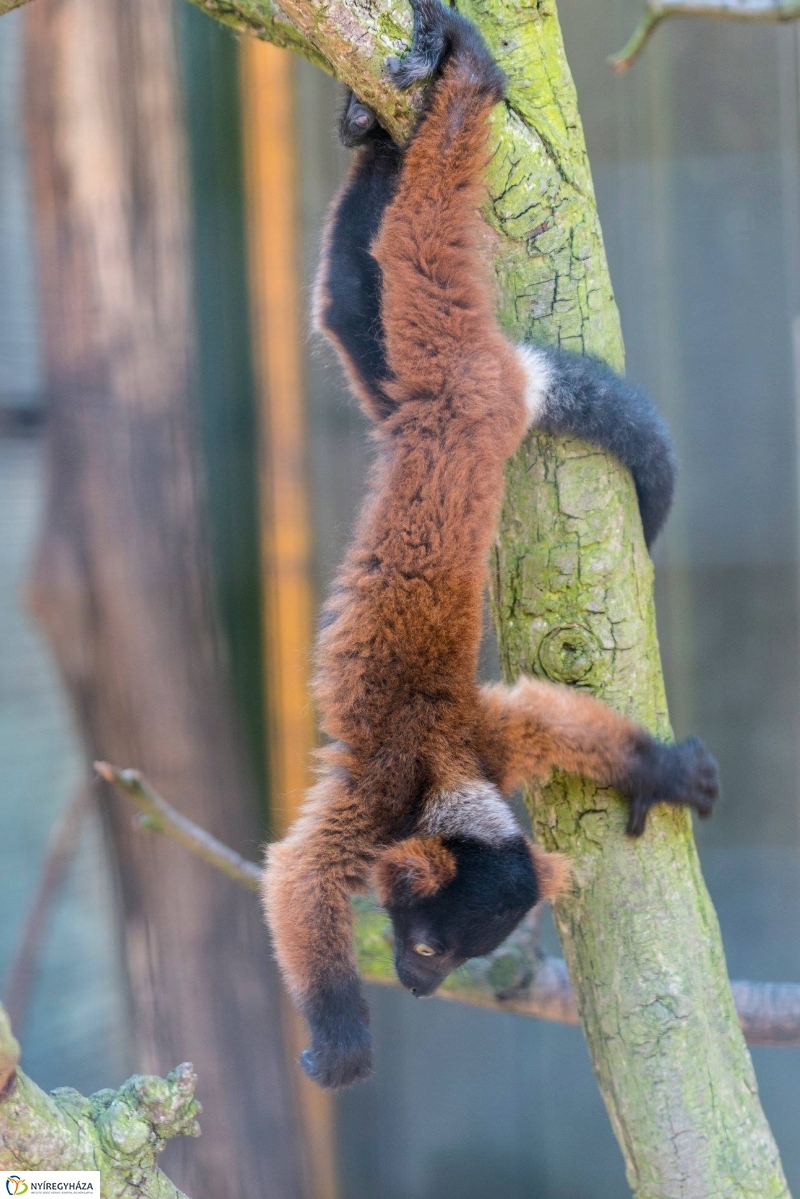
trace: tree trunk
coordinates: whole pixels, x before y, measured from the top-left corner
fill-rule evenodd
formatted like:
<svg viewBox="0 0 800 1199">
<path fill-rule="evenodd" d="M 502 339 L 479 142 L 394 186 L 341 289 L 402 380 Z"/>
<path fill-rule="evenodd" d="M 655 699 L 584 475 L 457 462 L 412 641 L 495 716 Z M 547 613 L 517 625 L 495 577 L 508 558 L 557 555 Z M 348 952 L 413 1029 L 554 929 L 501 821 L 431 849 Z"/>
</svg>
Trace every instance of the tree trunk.
<svg viewBox="0 0 800 1199">
<path fill-rule="evenodd" d="M 207 559 L 202 480 L 194 434 L 190 250 L 183 136 L 169 4 L 156 0 L 44 0 L 29 11 L 28 44 L 31 148 L 50 400 L 50 492 L 33 585 L 34 608 L 57 656 L 90 757 L 142 766 L 192 816 L 239 849 L 254 853 L 259 835 L 253 784 L 236 728 L 225 656 L 220 640 Z M 273 1199 L 298 1199 L 304 1192 L 280 1015 L 279 986 L 258 909 L 238 887 L 174 847 L 137 836 L 126 809 L 102 786 L 102 809 L 119 876 L 138 1064 L 159 1074 L 179 1060 L 192 1059 L 199 1074 L 207 1135 L 169 1168 L 193 1199 L 267 1194 Z"/>
</svg>

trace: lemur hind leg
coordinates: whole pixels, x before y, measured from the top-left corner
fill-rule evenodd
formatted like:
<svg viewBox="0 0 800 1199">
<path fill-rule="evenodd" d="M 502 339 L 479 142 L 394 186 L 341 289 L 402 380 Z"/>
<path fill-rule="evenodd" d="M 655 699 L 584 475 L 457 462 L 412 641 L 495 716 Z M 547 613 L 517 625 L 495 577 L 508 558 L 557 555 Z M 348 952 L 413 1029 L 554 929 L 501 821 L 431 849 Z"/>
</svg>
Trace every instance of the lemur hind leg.
<svg viewBox="0 0 800 1199">
<path fill-rule="evenodd" d="M 444 7 L 440 0 L 411 0 L 414 16 L 412 51 L 402 59 L 391 57 L 386 62 L 387 73 L 398 88 L 405 91 L 416 83 L 430 78 L 449 54 L 457 56 L 462 66 L 476 69 L 470 83 L 485 88 L 485 94 L 491 93 L 496 101 L 503 98 L 505 87 L 505 76 L 490 54 L 477 27 L 452 9 Z"/>
<path fill-rule="evenodd" d="M 528 419 L 525 404 L 526 377 L 514 347 L 502 334 L 497 323 L 495 297 L 481 245 L 481 223 L 478 210 L 484 194 L 483 176 L 488 154 L 488 121 L 492 108 L 503 97 L 505 80 L 475 27 L 437 0 L 414 0 L 414 47 L 404 62 L 389 59 L 386 70 L 402 87 L 429 73 L 439 53 L 446 55 L 440 76 L 431 92 L 428 107 L 406 151 L 397 192 L 387 210 L 372 251 L 383 273 L 382 310 L 387 362 L 396 379 L 389 387 L 400 408 L 411 400 L 411 419 L 417 419 L 412 401 L 434 401 L 442 411 L 457 413 L 476 422 L 487 416 L 494 420 L 497 456 L 508 457 L 517 447 Z"/>
<path fill-rule="evenodd" d="M 394 409 L 384 387 L 391 376 L 386 360 L 381 312 L 381 271 L 371 252 L 371 244 L 381 224 L 386 207 L 394 196 L 402 163 L 402 152 L 378 123 L 374 113 L 350 92 L 340 119 L 340 140 L 347 146 L 356 148 L 354 160 L 347 178 L 331 208 L 323 238 L 323 248 L 316 281 L 314 312 L 316 326 L 336 348 L 357 398 L 370 420 L 381 421 Z"/>
<path fill-rule="evenodd" d="M 661 743 L 641 728 L 588 695 L 570 687 L 524 678 L 511 688 L 496 685 L 482 688 L 483 726 L 480 735 L 480 753 L 489 777 L 507 794 L 528 779 L 547 775 L 554 768 L 583 776 L 620 791 L 630 804 L 627 832 L 638 837 L 644 830 L 648 811 L 655 803 L 666 802 L 693 807 L 702 818 L 710 815 L 719 792 L 717 765 L 696 737 L 675 744 Z"/>
</svg>

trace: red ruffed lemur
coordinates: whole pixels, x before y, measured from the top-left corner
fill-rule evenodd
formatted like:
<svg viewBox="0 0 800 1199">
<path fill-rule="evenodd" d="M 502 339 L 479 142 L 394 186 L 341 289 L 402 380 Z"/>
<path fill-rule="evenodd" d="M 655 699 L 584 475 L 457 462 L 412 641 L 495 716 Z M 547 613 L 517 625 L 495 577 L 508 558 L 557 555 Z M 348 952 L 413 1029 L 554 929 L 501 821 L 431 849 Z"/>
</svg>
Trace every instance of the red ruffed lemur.
<svg viewBox="0 0 800 1199">
<path fill-rule="evenodd" d="M 630 803 L 628 833 L 641 834 L 650 805 L 659 801 L 687 804 L 707 816 L 717 795 L 716 765 L 696 739 L 667 745 L 580 690 L 524 677 L 514 687 L 477 685 L 475 678 L 488 555 L 502 500 L 505 464 L 532 425 L 582 438 L 614 453 L 633 472 L 647 543 L 656 536 L 670 505 L 675 473 L 670 437 L 647 397 L 598 362 L 547 349 L 513 346 L 497 327 L 494 295 L 479 239 L 490 112 L 504 98 L 504 78 L 473 24 L 435 0 L 414 0 L 414 43 L 407 58 L 386 63 L 399 88 L 436 75 L 423 116 L 407 149 L 398 149 L 370 111 L 351 96 L 342 119 L 342 141 L 359 147 L 351 174 L 332 208 L 317 290 L 317 323 L 337 347 L 360 403 L 374 422 L 377 459 L 356 532 L 323 614 L 316 650 L 315 695 L 329 743 L 321 752 L 320 778 L 287 838 L 269 848 L 262 892 L 282 975 L 310 1027 L 311 1045 L 300 1060 L 309 1077 L 325 1087 L 344 1086 L 370 1073 L 369 1015 L 352 948 L 351 894 L 374 887 L 392 919 L 398 979 L 416 995 L 429 995 L 464 960 L 493 951 L 540 899 L 557 894 L 567 876 L 564 861 L 529 844 L 505 799 L 519 784 L 557 768 L 618 789 Z"/>
</svg>

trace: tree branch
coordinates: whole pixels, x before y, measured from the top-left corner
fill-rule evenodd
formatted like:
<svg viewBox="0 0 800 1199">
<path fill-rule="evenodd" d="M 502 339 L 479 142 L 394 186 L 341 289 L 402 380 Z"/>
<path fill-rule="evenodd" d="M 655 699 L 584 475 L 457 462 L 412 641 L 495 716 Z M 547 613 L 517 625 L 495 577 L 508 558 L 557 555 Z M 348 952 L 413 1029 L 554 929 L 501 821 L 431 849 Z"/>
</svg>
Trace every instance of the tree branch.
<svg viewBox="0 0 800 1199">
<path fill-rule="evenodd" d="M 119 770 L 107 763 L 98 761 L 93 764 L 99 775 L 106 781 L 114 784 L 126 792 L 141 811 L 140 825 L 150 831 L 164 833 L 247 889 L 258 893 L 261 871 L 256 864 L 248 861 L 165 802 L 137 770 Z"/>
<path fill-rule="evenodd" d="M 169 1138 L 200 1135 L 197 1117 L 201 1109 L 194 1097 L 196 1078 L 190 1064 L 184 1063 L 162 1079 L 155 1076 L 133 1076 L 116 1091 L 104 1089 L 87 1099 L 68 1087 L 46 1094 L 18 1068 L 19 1049 L 5 1011 L 0 1005 L 0 1170 L 100 1170 L 103 1195 L 111 1199 L 136 1196 L 142 1199 L 187 1199 L 156 1166 L 156 1158 Z"/>
<path fill-rule="evenodd" d="M 659 24 L 671 17 L 700 17 L 758 22 L 784 22 L 800 18 L 800 4 L 789 0 L 668 0 L 664 2 L 649 0 L 639 23 L 626 45 L 619 53 L 608 58 L 608 62 L 618 74 L 626 72 L 639 55 Z"/>
<path fill-rule="evenodd" d="M 578 1007 L 564 960 L 541 954 L 532 925 L 526 922 L 494 954 L 468 962 L 447 980 L 439 992 L 439 997 L 571 1025 L 579 1024 Z M 108 763 L 96 762 L 97 773 L 124 792 L 141 811 L 140 824 L 146 830 L 165 834 L 251 892 L 258 893 L 262 870 L 196 825 L 160 797 L 137 770 L 120 770 Z M 765 1046 L 800 1046 L 800 985 L 739 981 L 732 984 L 740 1023 L 749 1044 Z M 361 972 L 371 982 L 393 985 L 398 981 L 393 970 L 388 920 L 382 910 L 371 900 L 359 897 L 353 901 L 357 915 L 356 942 Z"/>
<path fill-rule="evenodd" d="M 271 0 L 190 0 L 212 17 L 241 33 L 252 35 L 294 50 L 357 91 L 361 99 L 377 112 L 386 128 L 401 140 L 411 131 L 415 101 L 420 89 L 403 96 L 393 88 L 385 76 L 384 66 L 387 56 L 405 51 L 409 44 L 411 28 L 411 9 L 405 0 L 387 0 L 377 7 L 368 0 L 331 0 L 323 6 L 308 0 L 281 0 L 280 6 Z"/>
</svg>

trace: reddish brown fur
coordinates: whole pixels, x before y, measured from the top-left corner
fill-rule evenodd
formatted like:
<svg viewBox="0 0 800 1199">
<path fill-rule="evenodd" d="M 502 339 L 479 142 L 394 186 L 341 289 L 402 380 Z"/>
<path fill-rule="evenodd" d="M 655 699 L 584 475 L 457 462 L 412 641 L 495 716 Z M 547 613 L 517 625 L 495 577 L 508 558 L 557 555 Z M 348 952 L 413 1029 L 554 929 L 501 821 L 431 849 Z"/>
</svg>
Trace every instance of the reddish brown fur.
<svg viewBox="0 0 800 1199">
<path fill-rule="evenodd" d="M 405 886 L 413 894 L 421 898 L 430 897 L 454 879 L 456 872 L 456 860 L 452 851 L 445 846 L 441 837 L 412 837 L 404 840 L 385 850 L 378 860 L 374 874 L 375 889 L 381 902 L 386 904 L 399 888 Z"/>
<path fill-rule="evenodd" d="M 557 853 L 548 853 L 536 844 L 531 844 L 530 849 L 542 898 L 552 902 L 568 893 L 571 888 L 573 880 L 572 870 L 568 860 L 564 855 Z"/>
<path fill-rule="evenodd" d="M 591 778 L 602 785 L 619 785 L 620 771 L 640 733 L 636 725 L 600 703 L 585 692 L 535 679 L 522 678 L 512 687 L 493 685 L 482 688 L 482 726 L 477 732 L 477 743 L 486 774 L 507 795 L 532 777 L 545 776 L 554 768 Z"/>
<path fill-rule="evenodd" d="M 479 216 L 491 99 L 476 92 L 457 60 L 450 60 L 435 91 L 432 106 L 406 156 L 398 192 L 387 211 L 373 251 L 384 273 L 382 312 L 388 361 L 396 379 L 385 386 L 396 408 L 375 430 L 379 453 L 354 538 L 326 609 L 326 625 L 318 641 L 315 692 L 324 731 L 335 744 L 325 752 L 321 776 L 302 815 L 283 842 L 270 848 L 263 896 L 278 959 L 293 994 L 302 1000 L 328 981 L 355 975 L 348 895 L 366 887 L 376 859 L 384 852 L 383 882 L 396 866 L 392 845 L 413 833 L 428 796 L 486 778 L 507 794 L 523 779 L 559 767 L 609 781 L 636 734 L 635 727 L 581 693 L 527 680 L 512 688 L 478 689 L 475 677 L 487 559 L 502 497 L 504 464 L 522 439 L 526 423 L 524 379 L 515 351 L 496 326 L 494 296 L 479 249 Z M 565 869 L 537 854 L 545 895 L 564 886 Z"/>
</svg>

